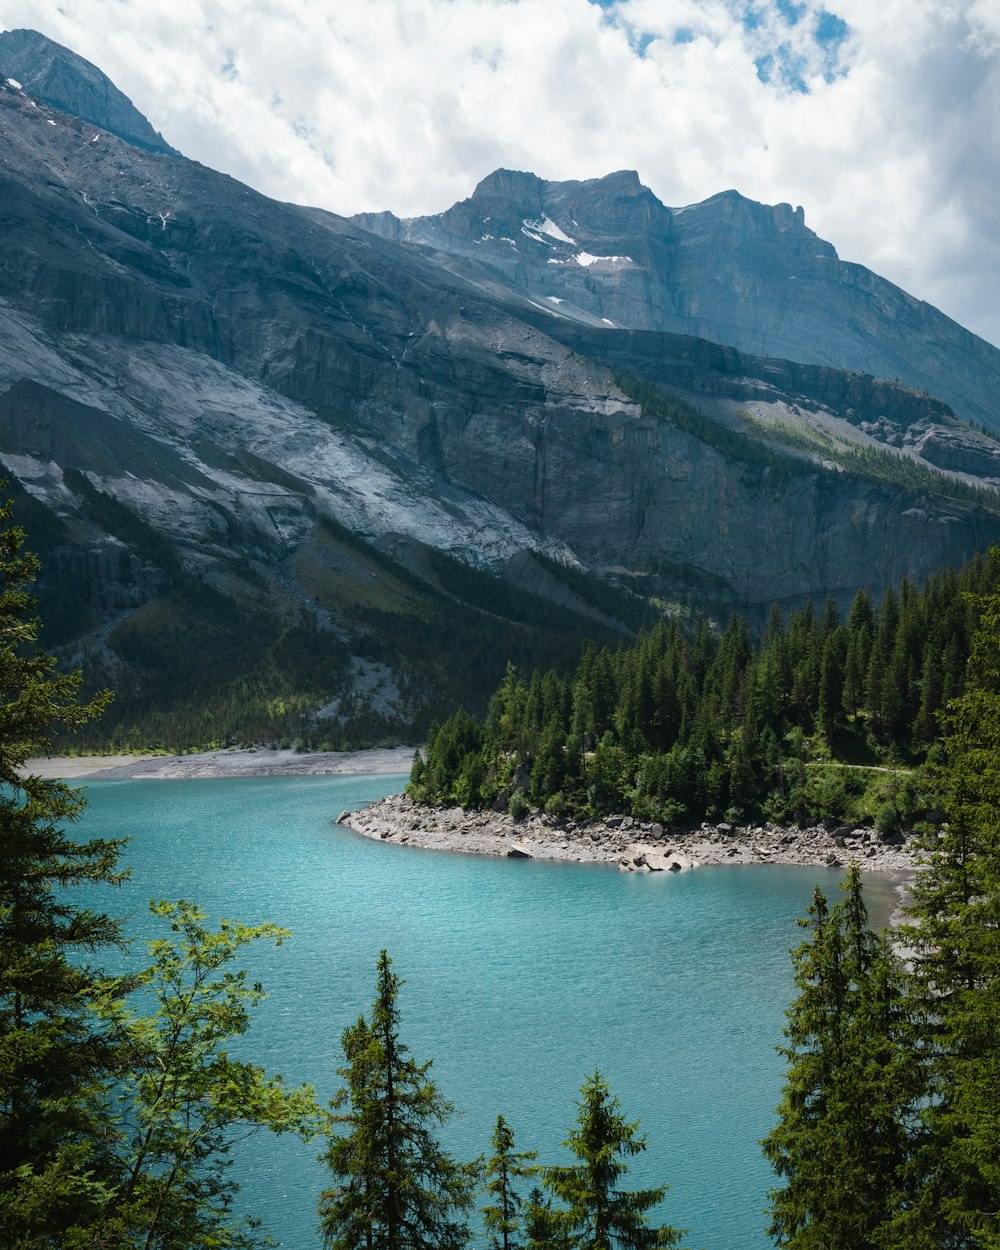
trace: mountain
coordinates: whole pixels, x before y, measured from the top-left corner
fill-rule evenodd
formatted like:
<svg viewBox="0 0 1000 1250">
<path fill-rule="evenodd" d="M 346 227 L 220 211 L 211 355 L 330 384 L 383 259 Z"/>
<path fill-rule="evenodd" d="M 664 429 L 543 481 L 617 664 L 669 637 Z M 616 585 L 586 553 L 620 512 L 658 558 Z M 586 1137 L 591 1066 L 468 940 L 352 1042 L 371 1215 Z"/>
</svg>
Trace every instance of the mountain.
<svg viewBox="0 0 1000 1250">
<path fill-rule="evenodd" d="M 149 151 L 179 156 L 124 94 L 96 67 L 70 50 L 32 30 L 17 29 L 0 32 L 0 75 L 15 82 L 33 98 L 102 128 L 130 143 Z"/>
<path fill-rule="evenodd" d="M 928 393 L 820 364 L 758 356 L 691 336 L 611 327 L 584 309 L 541 299 L 491 264 L 390 238 L 328 212 L 275 202 L 204 166 L 129 140 L 28 93 L 31 63 L 1 89 L 0 460 L 43 567 L 40 595 L 49 641 L 119 693 L 107 723 L 108 741 L 185 742 L 294 735 L 338 744 L 418 733 L 457 702 L 478 708 L 510 658 L 523 665 L 572 665 L 585 637 L 614 644 L 651 619 L 649 602 L 766 612 L 768 604 L 883 587 L 961 561 L 1000 537 L 1000 446 Z M 642 255 L 639 220 L 623 254 Z M 60 54 L 35 36 L 41 62 Z"/>
<path fill-rule="evenodd" d="M 531 174 L 497 169 L 478 185 L 470 198 L 435 216 L 401 219 L 387 212 L 358 215 L 353 219 L 383 237 L 419 245 L 471 263 L 480 272 L 499 276 L 515 290 L 590 324 L 691 335 L 734 346 L 741 351 L 818 364 L 895 379 L 944 399 L 959 415 L 1000 432 L 996 400 L 1000 374 L 1000 351 L 933 308 L 860 265 L 840 261 L 835 249 L 806 226 L 802 207 L 757 204 L 731 189 L 684 208 L 668 208 L 629 170 L 589 181 L 551 182 Z"/>
</svg>

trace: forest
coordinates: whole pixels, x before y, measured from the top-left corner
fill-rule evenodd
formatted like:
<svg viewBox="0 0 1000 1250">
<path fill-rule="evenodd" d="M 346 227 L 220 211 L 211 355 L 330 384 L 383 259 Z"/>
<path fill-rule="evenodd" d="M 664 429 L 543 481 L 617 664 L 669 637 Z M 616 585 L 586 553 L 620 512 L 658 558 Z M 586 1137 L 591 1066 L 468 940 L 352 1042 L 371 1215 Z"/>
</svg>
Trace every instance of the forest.
<svg viewBox="0 0 1000 1250">
<path fill-rule="evenodd" d="M 876 604 L 865 589 L 858 592 L 844 619 L 831 598 L 818 611 L 811 603 L 785 617 L 775 605 L 763 634 L 755 638 L 746 620 L 734 613 L 721 631 L 707 621 L 662 620 L 628 647 L 587 646 L 574 673 L 508 671 L 481 720 L 462 709 L 430 729 L 424 754 L 415 759 L 409 792 L 418 802 L 505 808 L 516 815 L 535 807 L 555 817 L 587 817 L 614 812 L 679 826 L 709 820 L 796 822 L 850 819 L 876 825 L 883 834 L 933 824 L 937 811 L 923 768 L 938 752 L 942 713 L 962 691 L 983 597 L 1000 589 L 1000 553 L 994 550 L 959 571 L 944 570 L 919 587 L 905 580 Z"/>
<path fill-rule="evenodd" d="M 437 1132 L 453 1109 L 402 1040 L 398 977 L 386 951 L 378 958 L 373 1008 L 342 1032 L 341 1089 L 324 1109 L 309 1086 L 292 1087 L 228 1053 L 265 992 L 238 965 L 244 946 L 287 936 L 277 925 L 224 922 L 214 931 L 192 901 L 152 904 L 168 935 L 150 943 L 148 966 L 126 977 L 108 974 L 100 959 L 124 940 L 119 920 L 76 905 L 68 885 L 117 880 L 121 844 L 105 840 L 74 841 L 69 830 L 83 803 L 77 790 L 25 773 L 28 757 L 48 750 L 53 734 L 98 716 L 105 698 L 79 702 L 80 675 L 63 673 L 40 648 L 31 590 L 37 569 L 7 508 L 0 519 L 0 1224 L 11 1250 L 185 1250 L 266 1245 L 264 1229 L 237 1212 L 229 1162 L 248 1132 L 296 1133 L 314 1141 L 330 1172 L 330 1186 L 317 1196 L 317 1225 L 328 1250 L 462 1250 L 476 1239 L 494 1250 L 634 1250 L 680 1244 L 686 1233 L 655 1218 L 666 1187 L 627 1189 L 628 1163 L 646 1144 L 598 1071 L 586 1079 L 564 1144 L 567 1162 L 540 1164 L 517 1145 L 502 1112 L 479 1160 L 455 1161 L 442 1147 Z M 589 651 L 572 683 L 509 674 L 482 727 L 467 719 L 474 755 L 495 739 L 527 747 L 531 725 L 555 726 L 558 711 L 586 755 L 660 746 L 667 755 L 698 733 L 729 751 L 752 729 L 780 741 L 809 733 L 833 741 L 865 739 L 865 749 L 919 758 L 939 731 L 921 783 L 941 813 L 913 888 L 908 924 L 894 935 L 875 933 L 868 924 L 859 870 L 852 866 L 836 903 L 815 892 L 793 960 L 796 988 L 785 1030 L 786 1079 L 775 1126 L 761 1144 L 777 1178 L 766 1217 L 774 1244 L 794 1250 L 996 1250 L 1000 1245 L 1000 1105 L 996 1096 L 1000 1056 L 1000 605 L 994 552 L 959 576 L 943 575 L 919 592 L 908 587 L 876 609 L 861 595 L 845 626 L 831 609 L 773 622 L 758 647 L 735 620 L 716 642 L 702 629 L 689 641 L 666 624 L 620 653 Z M 692 692 L 661 714 L 655 700 L 670 691 L 671 653 L 704 665 Z M 923 722 L 928 656 L 915 621 L 936 633 L 943 657 Z M 784 663 L 791 684 L 774 683 L 769 722 L 754 699 Z M 857 659 L 857 704 L 846 699 L 852 646 Z M 906 693 L 917 713 L 910 724 L 891 700 Z"/>
</svg>

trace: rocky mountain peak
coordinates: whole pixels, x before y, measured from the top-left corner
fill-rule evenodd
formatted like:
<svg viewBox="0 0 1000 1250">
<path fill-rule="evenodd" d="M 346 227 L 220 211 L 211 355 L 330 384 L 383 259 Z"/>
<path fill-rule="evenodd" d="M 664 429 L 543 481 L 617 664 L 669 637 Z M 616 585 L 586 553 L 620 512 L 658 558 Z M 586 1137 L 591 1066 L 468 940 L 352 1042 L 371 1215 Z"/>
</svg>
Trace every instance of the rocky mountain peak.
<svg viewBox="0 0 1000 1250">
<path fill-rule="evenodd" d="M 546 181 L 530 173 L 499 169 L 482 180 L 470 197 L 437 215 L 401 220 L 386 213 L 353 217 L 356 224 L 395 241 L 425 245 L 497 291 L 498 278 L 516 295 L 555 316 L 601 329 L 653 331 L 692 336 L 731 346 L 740 351 L 901 380 L 911 387 L 942 397 L 962 418 L 1000 432 L 994 379 L 1000 378 L 1000 350 L 860 265 L 841 261 L 835 248 L 807 226 L 802 206 L 759 203 L 730 188 L 689 206 L 669 208 L 630 169 L 583 181 Z"/>
<path fill-rule="evenodd" d="M 0 32 L 0 75 L 15 80 L 27 94 L 44 103 L 106 130 L 131 144 L 147 151 L 177 156 L 182 155 L 169 145 L 132 103 L 97 67 L 77 54 L 34 30 L 15 29 Z"/>
<path fill-rule="evenodd" d="M 816 253 L 837 260 L 836 250 L 832 245 L 821 239 L 805 224 L 804 209 L 800 206 L 794 208 L 788 203 L 768 205 L 749 199 L 734 189 L 727 189 L 694 206 L 702 220 L 714 227 L 725 226 L 751 236 L 773 236 L 785 234 L 797 234 L 815 244 Z M 675 214 L 686 213 L 690 209 L 676 209 Z"/>
<path fill-rule="evenodd" d="M 482 179 L 477 185 L 466 203 L 491 204 L 500 201 L 537 207 L 541 205 L 545 184 L 535 173 L 498 168 Z"/>
</svg>

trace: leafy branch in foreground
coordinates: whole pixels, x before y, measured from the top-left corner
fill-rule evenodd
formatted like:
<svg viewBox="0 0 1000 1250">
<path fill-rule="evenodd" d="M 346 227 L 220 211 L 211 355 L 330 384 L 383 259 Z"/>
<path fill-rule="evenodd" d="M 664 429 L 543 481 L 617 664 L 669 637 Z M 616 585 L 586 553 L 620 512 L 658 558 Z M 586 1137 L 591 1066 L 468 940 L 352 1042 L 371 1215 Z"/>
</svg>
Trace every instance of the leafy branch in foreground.
<svg viewBox="0 0 1000 1250">
<path fill-rule="evenodd" d="M 267 939 L 279 944 L 289 933 L 271 924 L 248 926 L 224 919 L 214 933 L 205 926 L 205 913 L 188 901 L 151 903 L 152 913 L 168 923 L 173 936 L 150 942 L 151 964 L 138 976 L 139 1008 L 111 996 L 98 1008 L 120 1047 L 121 1069 L 116 1089 L 115 1148 L 121 1182 L 108 1225 L 127 1245 L 245 1247 L 260 1245 L 257 1220 L 236 1218 L 230 1210 L 238 1185 L 226 1175 L 234 1145 L 261 1128 L 310 1138 L 317 1131 L 319 1110 L 310 1086 L 288 1088 L 280 1077 L 269 1077 L 259 1065 L 235 1060 L 224 1049 L 225 1043 L 249 1030 L 252 1009 L 265 995 L 260 983 L 247 983 L 245 970 L 230 967 L 246 944 Z"/>
</svg>

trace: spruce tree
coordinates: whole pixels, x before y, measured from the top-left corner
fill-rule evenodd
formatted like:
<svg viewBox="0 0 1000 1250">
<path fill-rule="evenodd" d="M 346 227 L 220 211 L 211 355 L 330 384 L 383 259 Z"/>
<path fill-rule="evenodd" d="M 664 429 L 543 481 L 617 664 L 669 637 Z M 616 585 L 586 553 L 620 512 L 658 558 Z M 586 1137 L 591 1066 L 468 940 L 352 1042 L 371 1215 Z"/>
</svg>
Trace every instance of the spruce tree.
<svg viewBox="0 0 1000 1250">
<path fill-rule="evenodd" d="M 574 1244 L 569 1223 L 565 1211 L 553 1207 L 551 1196 L 546 1193 L 542 1187 L 536 1185 L 530 1190 L 524 1210 L 524 1236 L 526 1250 L 571 1250 Z"/>
<path fill-rule="evenodd" d="M 339 1070 L 346 1084 L 332 1100 L 333 1122 L 344 1130 L 333 1134 L 324 1158 L 336 1181 L 320 1198 L 321 1229 L 327 1250 L 461 1250 L 469 1239 L 466 1216 L 472 1207 L 477 1168 L 456 1162 L 441 1146 L 434 1131 L 454 1111 L 428 1075 L 432 1062 L 415 1063 L 399 1036 L 398 992 L 402 982 L 391 970 L 391 960 L 384 949 L 377 960 L 377 991 L 369 1020 L 362 1017 L 341 1035 L 345 1064 Z"/>
<path fill-rule="evenodd" d="M 516 1250 L 522 1244 L 523 1201 L 517 1189 L 517 1181 L 533 1178 L 539 1169 L 533 1165 L 537 1152 L 516 1152 L 513 1132 L 501 1114 L 497 1120 L 491 1139 L 493 1152 L 487 1163 L 485 1189 L 491 1200 L 481 1208 L 485 1225 L 490 1234 L 490 1243 L 494 1250 Z"/>
<path fill-rule="evenodd" d="M 996 1145 L 1000 1138 L 1000 1069 L 1000 595 L 984 598 L 963 695 L 950 706 L 947 718 L 946 761 L 941 777 L 948 824 L 926 867 L 914 882 L 912 916 L 918 924 L 903 931 L 913 946 L 932 1096 L 927 1114 L 929 1142 L 923 1158 L 922 1218 L 938 1220 L 953 1243 L 992 1250 L 1000 1245 L 1000 1162 Z"/>
<path fill-rule="evenodd" d="M 83 883 L 116 882 L 120 842 L 99 839 L 76 841 L 65 830 L 82 811 L 83 797 L 63 783 L 25 774 L 28 757 L 49 752 L 55 731 L 80 726 L 97 714 L 106 699 L 78 702 L 79 674 L 64 675 L 41 649 L 31 590 L 38 562 L 23 550 L 23 532 L 13 525 L 9 505 L 0 507 L 0 1223 L 8 1245 L 59 1245 L 98 1219 L 110 1195 L 109 1161 L 103 1149 L 98 1090 L 114 1059 L 112 1045 L 96 1026 L 88 1009 L 110 987 L 89 960 L 100 948 L 120 942 L 120 925 L 105 914 L 79 906 L 68 887 Z"/>
<path fill-rule="evenodd" d="M 831 910 L 818 887 L 809 911 L 809 937 L 793 954 L 798 995 L 789 1010 L 786 1030 L 788 1071 L 776 1126 L 761 1145 L 784 1186 L 770 1193 L 770 1234 L 778 1246 L 796 1250 L 868 1250 L 875 1246 L 905 1245 L 892 1239 L 902 1213 L 912 1206 L 910 1165 L 922 1080 L 912 1057 L 913 1036 L 904 982 L 887 940 L 869 929 L 858 866 L 851 864 L 842 901 Z"/>
<path fill-rule="evenodd" d="M 544 1183 L 565 1206 L 561 1219 L 570 1245 L 581 1250 L 649 1250 L 653 1247 L 678 1245 L 685 1230 L 649 1224 L 649 1211 L 663 1200 L 667 1186 L 631 1191 L 619 1188 L 619 1182 L 628 1172 L 627 1160 L 646 1149 L 645 1137 L 638 1134 L 638 1122 L 627 1121 L 603 1077 L 597 1071 L 583 1084 L 576 1123 L 564 1143 L 579 1162 L 572 1165 L 544 1168 Z M 553 1221 L 548 1221 L 549 1236 L 553 1236 Z M 557 1236 L 560 1220 L 554 1222 Z"/>
</svg>

